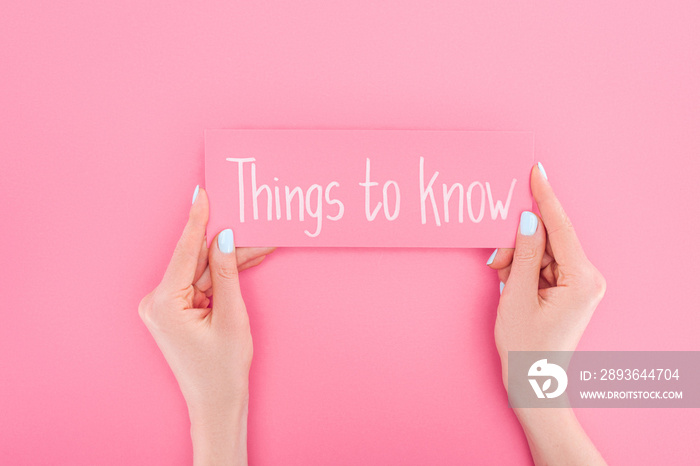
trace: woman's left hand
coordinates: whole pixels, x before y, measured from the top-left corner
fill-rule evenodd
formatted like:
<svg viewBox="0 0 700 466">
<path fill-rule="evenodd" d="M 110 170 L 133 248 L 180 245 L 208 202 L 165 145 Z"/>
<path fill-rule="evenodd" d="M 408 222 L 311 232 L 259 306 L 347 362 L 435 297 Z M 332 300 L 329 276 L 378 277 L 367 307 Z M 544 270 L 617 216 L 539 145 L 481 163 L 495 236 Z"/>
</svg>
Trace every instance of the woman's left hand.
<svg viewBox="0 0 700 466">
<path fill-rule="evenodd" d="M 248 401 L 248 380 L 253 350 L 248 316 L 239 285 L 239 271 L 259 264 L 275 248 L 252 248 L 235 250 L 232 230 L 223 230 L 212 240 L 211 247 L 207 248 L 205 235 L 209 211 L 208 199 L 205 191 L 197 189 L 188 220 L 161 283 L 140 302 L 139 313 L 173 371 L 187 404 L 190 416 L 195 464 L 247 464 L 246 442 Z M 210 308 L 212 294 L 215 303 Z"/>
</svg>

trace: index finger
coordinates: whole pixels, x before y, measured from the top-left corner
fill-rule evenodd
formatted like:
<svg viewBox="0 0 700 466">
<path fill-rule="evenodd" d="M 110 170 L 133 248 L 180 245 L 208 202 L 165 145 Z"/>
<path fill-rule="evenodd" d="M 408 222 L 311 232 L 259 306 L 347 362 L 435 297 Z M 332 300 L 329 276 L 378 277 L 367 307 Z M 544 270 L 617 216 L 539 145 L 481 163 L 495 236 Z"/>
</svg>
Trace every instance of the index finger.
<svg viewBox="0 0 700 466">
<path fill-rule="evenodd" d="M 547 235 L 551 246 L 554 259 L 560 267 L 574 267 L 585 262 L 587 259 L 569 218 L 555 194 L 540 162 L 531 169 L 531 189 L 547 231 Z"/>
<path fill-rule="evenodd" d="M 189 215 L 188 221 L 178 242 L 161 284 L 168 289 L 175 290 L 185 289 L 193 284 L 198 265 L 203 242 L 205 238 L 208 219 L 208 197 L 203 189 L 196 189 Z"/>
</svg>

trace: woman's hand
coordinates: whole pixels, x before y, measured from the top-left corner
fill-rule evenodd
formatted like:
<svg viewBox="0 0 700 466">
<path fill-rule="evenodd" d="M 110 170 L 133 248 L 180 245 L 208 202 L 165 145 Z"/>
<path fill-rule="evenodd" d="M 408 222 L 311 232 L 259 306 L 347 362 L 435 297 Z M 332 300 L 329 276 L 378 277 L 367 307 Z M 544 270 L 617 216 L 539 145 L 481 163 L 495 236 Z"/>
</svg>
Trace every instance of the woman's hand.
<svg viewBox="0 0 700 466">
<path fill-rule="evenodd" d="M 239 271 L 259 264 L 273 248 L 252 248 L 236 250 L 232 230 L 223 230 L 212 240 L 211 247 L 207 248 L 205 234 L 209 210 L 207 192 L 196 188 L 188 221 L 161 283 L 140 302 L 139 313 L 173 371 L 187 404 L 190 418 L 195 464 L 247 464 L 246 442 L 248 401 L 248 381 L 253 349 L 248 317 L 239 284 Z M 213 306 L 209 307 L 212 295 L 214 300 Z"/>
<path fill-rule="evenodd" d="M 542 165 L 538 164 L 531 171 L 531 189 L 542 218 L 531 212 L 522 212 L 515 249 L 497 249 L 486 263 L 497 271 L 501 284 L 501 293 L 494 332 L 497 349 L 501 358 L 503 383 L 508 390 L 508 351 L 574 351 L 596 307 L 602 298 L 606 287 L 604 278 L 586 257 L 567 215 L 553 192 Z M 538 464 L 604 464 L 604 461 L 584 432 L 570 409 L 543 408 L 537 409 L 514 409 L 527 435 L 534 460 Z"/>
</svg>

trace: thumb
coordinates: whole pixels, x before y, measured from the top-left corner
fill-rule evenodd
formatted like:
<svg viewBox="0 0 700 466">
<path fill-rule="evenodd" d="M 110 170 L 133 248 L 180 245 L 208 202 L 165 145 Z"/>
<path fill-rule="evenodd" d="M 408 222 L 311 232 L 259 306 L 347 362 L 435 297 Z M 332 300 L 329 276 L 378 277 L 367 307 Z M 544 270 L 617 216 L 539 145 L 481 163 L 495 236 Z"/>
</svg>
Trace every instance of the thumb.
<svg viewBox="0 0 700 466">
<path fill-rule="evenodd" d="M 231 315 L 244 306 L 240 288 L 238 268 L 232 229 L 227 229 L 220 232 L 212 242 L 209 252 L 209 264 L 212 283 L 212 289 L 214 301 L 212 311 L 215 316 Z"/>
<path fill-rule="evenodd" d="M 521 215 L 510 274 L 502 293 L 504 296 L 512 295 L 524 300 L 536 299 L 538 293 L 541 264 L 545 249 L 546 239 L 545 230 L 537 215 L 525 210 Z"/>
</svg>

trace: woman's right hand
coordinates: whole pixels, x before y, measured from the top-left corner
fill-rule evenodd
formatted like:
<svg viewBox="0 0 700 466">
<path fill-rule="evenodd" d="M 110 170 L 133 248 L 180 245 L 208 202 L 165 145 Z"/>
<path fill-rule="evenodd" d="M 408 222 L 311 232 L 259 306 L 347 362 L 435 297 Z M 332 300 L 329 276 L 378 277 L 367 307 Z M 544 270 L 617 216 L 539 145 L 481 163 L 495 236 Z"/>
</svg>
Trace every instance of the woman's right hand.
<svg viewBox="0 0 700 466">
<path fill-rule="evenodd" d="M 554 193 L 541 164 L 537 164 L 531 171 L 530 181 L 532 193 L 541 214 L 541 218 L 531 212 L 522 212 L 514 249 L 497 249 L 486 264 L 498 271 L 502 295 L 499 302 L 494 333 L 498 352 L 501 358 L 503 384 L 508 391 L 508 351 L 574 351 L 595 309 L 602 298 L 606 287 L 605 279 L 586 257 L 568 217 Z M 536 464 L 605 465 L 604 460 L 578 422 L 571 408 L 513 408 L 522 426 Z"/>
<path fill-rule="evenodd" d="M 602 275 L 587 258 L 570 221 L 554 192 L 540 163 L 531 170 L 531 189 L 542 218 L 531 212 L 522 212 L 516 239 L 516 249 L 497 249 L 487 264 L 497 271 L 501 284 L 501 296 L 498 307 L 495 329 L 495 339 L 503 367 L 503 380 L 507 390 L 507 369 L 508 351 L 574 351 L 595 309 L 605 293 L 606 283 Z"/>
</svg>

